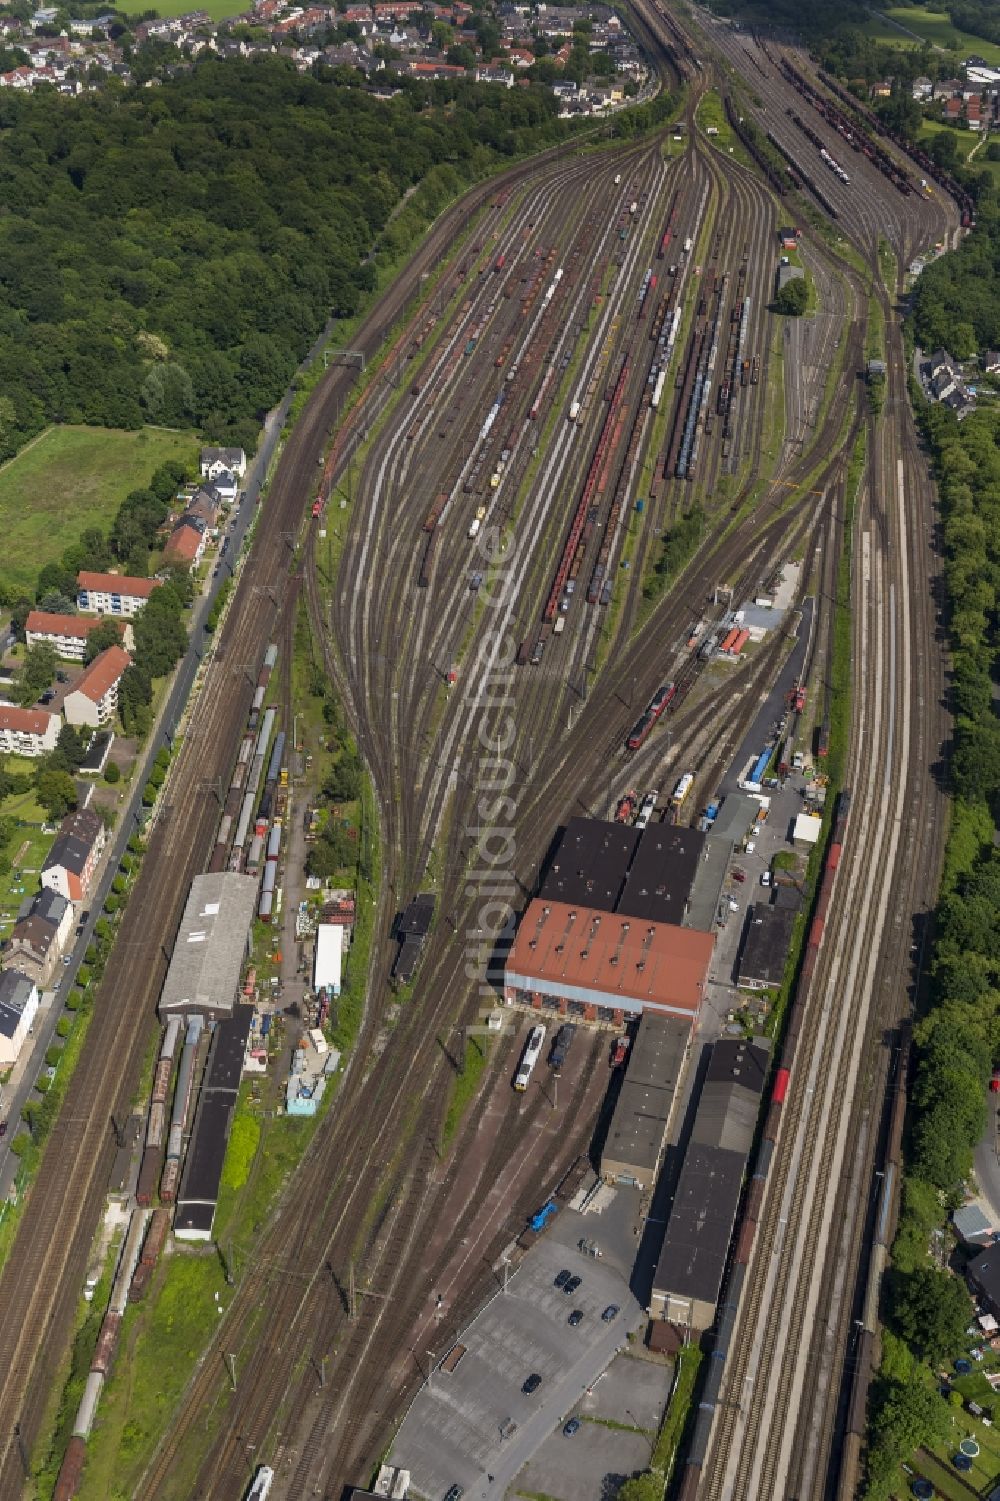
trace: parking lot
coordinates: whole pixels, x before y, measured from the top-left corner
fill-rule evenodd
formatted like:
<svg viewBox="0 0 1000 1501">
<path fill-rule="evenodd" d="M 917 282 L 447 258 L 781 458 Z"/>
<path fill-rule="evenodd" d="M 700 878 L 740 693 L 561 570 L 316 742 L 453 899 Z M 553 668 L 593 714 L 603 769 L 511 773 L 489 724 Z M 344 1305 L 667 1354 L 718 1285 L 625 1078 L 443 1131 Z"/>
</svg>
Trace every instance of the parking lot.
<svg viewBox="0 0 1000 1501">
<path fill-rule="evenodd" d="M 548 1435 L 563 1422 L 644 1316 L 612 1260 L 596 1259 L 546 1236 L 528 1253 L 519 1269 L 460 1338 L 467 1351 L 450 1374 L 438 1366 L 415 1400 L 394 1442 L 391 1460 L 411 1472 L 411 1494 L 426 1501 L 441 1501 L 453 1484 L 462 1485 L 466 1498 L 499 1498 Z M 563 1269 L 581 1278 L 581 1285 L 569 1295 L 553 1283 Z M 542 1378 L 535 1393 L 524 1393 L 524 1384 L 533 1373 Z M 602 1321 L 602 1311 L 611 1304 L 621 1309 L 614 1321 Z M 575 1328 L 568 1321 L 575 1309 L 584 1315 Z"/>
</svg>

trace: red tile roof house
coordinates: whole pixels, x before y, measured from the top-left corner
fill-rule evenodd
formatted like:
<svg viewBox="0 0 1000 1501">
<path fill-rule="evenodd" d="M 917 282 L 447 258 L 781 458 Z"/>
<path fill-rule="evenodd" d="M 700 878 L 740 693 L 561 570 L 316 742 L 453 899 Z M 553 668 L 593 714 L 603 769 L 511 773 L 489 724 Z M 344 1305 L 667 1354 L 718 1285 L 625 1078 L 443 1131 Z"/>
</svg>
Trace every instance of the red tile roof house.
<svg viewBox="0 0 1000 1501">
<path fill-rule="evenodd" d="M 182 564 L 189 567 L 197 565 L 202 559 L 206 545 L 206 533 L 203 527 L 199 528 L 193 521 L 182 516 L 167 542 L 163 556 L 165 562 Z"/>
<path fill-rule="evenodd" d="M 107 617 L 77 616 L 50 613 L 41 611 L 31 611 L 27 618 L 25 627 L 27 646 L 45 643 L 53 645 L 58 655 L 64 659 L 84 661 L 87 638 Z M 134 639 L 131 626 L 126 620 L 116 619 L 115 623 L 121 631 L 123 645 L 128 649 L 134 648 Z"/>
<path fill-rule="evenodd" d="M 145 605 L 154 589 L 159 586 L 160 580 L 115 574 L 107 574 L 82 571 L 78 575 L 77 607 L 83 612 L 124 616 L 133 616 Z"/>
<path fill-rule="evenodd" d="M 0 754 L 12 754 L 33 757 L 42 755 L 55 749 L 60 727 L 60 716 L 40 709 L 21 708 L 9 705 L 0 705 Z"/>
<path fill-rule="evenodd" d="M 131 656 L 120 647 L 113 646 L 100 653 L 88 667 L 66 695 L 63 706 L 63 713 L 67 723 L 75 726 L 104 727 L 113 720 L 117 711 L 119 683 L 125 671 L 131 664 Z"/>
<path fill-rule="evenodd" d="M 86 897 L 95 873 L 107 836 L 101 818 L 91 809 L 79 809 L 65 818 L 42 869 L 41 885 L 63 896 L 69 901 L 78 902 Z"/>
</svg>

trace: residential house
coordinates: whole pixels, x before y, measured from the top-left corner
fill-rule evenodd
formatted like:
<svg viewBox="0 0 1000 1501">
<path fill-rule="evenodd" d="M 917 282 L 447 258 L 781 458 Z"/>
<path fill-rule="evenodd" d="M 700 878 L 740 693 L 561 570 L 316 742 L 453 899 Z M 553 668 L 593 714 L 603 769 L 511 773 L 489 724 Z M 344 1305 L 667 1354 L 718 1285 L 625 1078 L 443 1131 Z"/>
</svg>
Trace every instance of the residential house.
<svg viewBox="0 0 1000 1501">
<path fill-rule="evenodd" d="M 204 447 L 200 454 L 200 472 L 202 477 L 212 481 L 219 474 L 226 470 L 241 479 L 245 474 L 247 465 L 246 453 L 241 448 L 219 447 Z"/>
<path fill-rule="evenodd" d="M 200 487 L 186 505 L 182 518 L 192 518 L 203 523 L 206 530 L 212 530 L 216 527 L 223 502 L 223 498 L 214 481 Z"/>
<path fill-rule="evenodd" d="M 24 1042 L 30 1033 L 39 1006 L 39 995 L 37 987 L 32 980 L 15 968 L 10 968 L 0 973 L 0 1067 L 9 1067 L 16 1062 Z"/>
<path fill-rule="evenodd" d="M 874 100 L 881 100 L 890 98 L 892 93 L 892 87 L 891 82 L 884 80 L 871 85 L 871 95 Z"/>
<path fill-rule="evenodd" d="M 514 73 L 502 68 L 481 66 L 476 68 L 475 77 L 477 82 L 497 84 L 509 89 L 513 87 L 514 81 Z"/>
<path fill-rule="evenodd" d="M 1000 1246 L 991 1246 L 983 1250 L 969 1262 L 966 1268 L 966 1275 L 971 1285 L 983 1300 L 990 1311 L 996 1316 L 1000 1316 Z"/>
<path fill-rule="evenodd" d="M 11 705 L 0 705 L 0 754 L 38 757 L 55 749 L 60 727 L 60 716 L 41 709 L 22 708 Z"/>
<path fill-rule="evenodd" d="M 912 96 L 916 101 L 927 102 L 933 98 L 934 88 L 932 80 L 924 76 L 920 76 L 912 82 Z"/>
<path fill-rule="evenodd" d="M 141 610 L 160 581 L 155 579 L 139 578 L 116 574 L 107 574 L 82 571 L 78 574 L 77 606 L 83 612 L 121 616 L 134 616 Z"/>
<path fill-rule="evenodd" d="M 107 617 L 91 617 L 57 614 L 34 610 L 29 613 L 25 625 L 26 640 L 29 647 L 44 643 L 52 644 L 58 656 L 71 660 L 84 661 L 87 638 Z M 116 620 L 121 633 L 123 646 L 130 650 L 134 648 L 134 639 L 131 625 L 125 620 Z"/>
<path fill-rule="evenodd" d="M 207 540 L 204 522 L 185 513 L 178 522 L 166 544 L 164 551 L 164 561 L 189 567 L 197 566 L 204 554 Z"/>
<path fill-rule="evenodd" d="M 43 866 L 40 883 L 73 903 L 86 899 L 107 835 L 101 819 L 92 809 L 79 809 L 65 817 Z"/>
<path fill-rule="evenodd" d="M 37 916 L 29 914 L 16 923 L 5 946 L 4 959 L 37 985 L 44 988 L 50 982 L 60 956 L 60 950 L 56 929 Z M 65 902 L 66 910 L 73 911 L 69 904 Z"/>
<path fill-rule="evenodd" d="M 983 371 L 988 374 L 995 374 L 1000 373 L 1000 351 L 988 351 L 980 357 L 980 364 Z"/>
<path fill-rule="evenodd" d="M 933 94 L 934 99 L 947 99 L 955 95 L 960 95 L 964 87 L 963 81 L 959 79 L 949 79 L 947 80 L 940 80 L 934 85 Z"/>
<path fill-rule="evenodd" d="M 970 98 L 966 103 L 966 114 L 969 131 L 980 132 L 983 126 L 981 99 L 978 95 Z"/>
<path fill-rule="evenodd" d="M 124 673 L 131 664 L 131 656 L 120 647 L 112 646 L 100 653 L 88 667 L 66 695 L 63 706 L 63 714 L 70 725 L 103 728 L 112 722 L 117 711 L 119 684 Z"/>
</svg>

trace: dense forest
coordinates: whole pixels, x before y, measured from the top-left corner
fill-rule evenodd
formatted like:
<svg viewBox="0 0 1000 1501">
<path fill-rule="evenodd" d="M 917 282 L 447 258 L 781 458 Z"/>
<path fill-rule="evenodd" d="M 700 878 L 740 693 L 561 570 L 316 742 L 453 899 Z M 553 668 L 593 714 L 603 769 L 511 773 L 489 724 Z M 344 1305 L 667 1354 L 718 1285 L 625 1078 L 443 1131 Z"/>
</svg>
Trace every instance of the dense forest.
<svg viewBox="0 0 1000 1501">
<path fill-rule="evenodd" d="M 106 90 L 71 99 L 49 90 L 0 93 L 0 460 L 51 420 L 130 427 L 146 422 L 199 426 L 210 440 L 254 447 L 258 415 L 278 398 L 305 352 L 330 315 L 349 316 L 376 278 L 369 254 L 397 252 L 467 182 L 487 172 L 497 161 L 560 138 L 567 131 L 551 92 L 539 86 L 507 91 L 466 82 L 406 83 L 393 100 L 377 100 L 359 86 L 300 75 L 284 60 L 206 61 L 152 89 Z M 405 192 L 420 188 L 390 224 Z"/>
</svg>

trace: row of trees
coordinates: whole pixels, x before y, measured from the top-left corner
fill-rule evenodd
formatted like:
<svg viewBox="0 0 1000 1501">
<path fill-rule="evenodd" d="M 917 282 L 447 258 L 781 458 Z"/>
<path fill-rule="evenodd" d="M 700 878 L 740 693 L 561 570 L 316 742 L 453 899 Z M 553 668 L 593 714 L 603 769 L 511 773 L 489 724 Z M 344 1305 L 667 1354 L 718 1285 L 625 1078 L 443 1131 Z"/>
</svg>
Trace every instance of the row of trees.
<svg viewBox="0 0 1000 1501">
<path fill-rule="evenodd" d="M 261 414 L 280 396 L 309 345 L 330 316 L 350 317 L 375 276 L 368 260 L 401 196 L 443 164 L 463 183 L 480 176 L 497 161 L 568 133 L 549 89 L 484 89 L 467 80 L 429 85 L 407 79 L 391 101 L 371 97 L 355 73 L 331 86 L 282 58 L 222 61 L 207 56 L 154 90 L 103 91 L 72 100 L 47 89 L 28 94 L 6 89 L 0 99 L 0 161 L 5 207 L 0 230 L 0 460 L 50 421 L 85 422 L 134 428 L 145 422 L 200 427 L 211 440 L 253 447 Z"/>
</svg>

